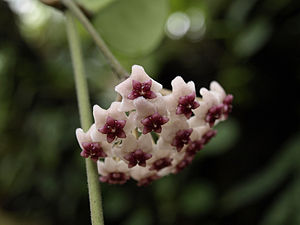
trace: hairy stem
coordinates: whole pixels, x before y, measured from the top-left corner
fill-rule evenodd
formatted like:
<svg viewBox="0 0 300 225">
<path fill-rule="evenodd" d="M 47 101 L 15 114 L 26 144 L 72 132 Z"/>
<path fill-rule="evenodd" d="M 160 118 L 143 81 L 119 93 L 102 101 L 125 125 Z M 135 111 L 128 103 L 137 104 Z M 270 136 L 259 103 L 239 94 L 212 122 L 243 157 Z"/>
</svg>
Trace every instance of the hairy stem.
<svg viewBox="0 0 300 225">
<path fill-rule="evenodd" d="M 66 11 L 66 25 L 69 44 L 73 66 L 77 95 L 81 125 L 84 131 L 88 130 L 92 123 L 90 107 L 89 99 L 87 82 L 85 77 L 84 66 L 82 58 L 80 43 L 79 37 L 76 29 L 74 21 L 73 16 L 70 12 Z M 98 178 L 96 165 L 90 158 L 86 158 L 86 166 L 88 187 L 90 204 L 90 208 L 92 225 L 104 225 L 103 215 L 102 208 L 101 191 Z"/>
<path fill-rule="evenodd" d="M 85 16 L 77 5 L 71 0 L 61 0 L 62 2 L 74 15 L 82 24 L 86 29 L 92 37 L 94 41 L 107 60 L 112 69 L 119 79 L 128 77 L 128 73 L 127 72 L 121 65 L 111 52 L 101 37 L 97 32 L 86 16 Z"/>
</svg>

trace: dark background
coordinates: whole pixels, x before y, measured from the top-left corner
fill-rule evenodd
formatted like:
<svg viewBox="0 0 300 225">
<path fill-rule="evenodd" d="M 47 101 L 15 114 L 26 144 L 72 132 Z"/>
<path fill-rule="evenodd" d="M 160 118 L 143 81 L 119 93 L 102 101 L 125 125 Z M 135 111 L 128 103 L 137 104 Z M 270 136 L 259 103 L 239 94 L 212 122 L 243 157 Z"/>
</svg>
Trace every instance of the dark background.
<svg viewBox="0 0 300 225">
<path fill-rule="evenodd" d="M 210 81 L 217 80 L 222 84 L 227 92 L 234 94 L 234 110 L 228 121 L 218 125 L 218 135 L 197 157 L 191 165 L 179 174 L 166 177 L 147 187 L 137 187 L 133 181 L 122 186 L 102 184 L 102 192 L 106 224 L 143 225 L 159 224 L 210 225 L 300 225 L 300 140 L 299 125 L 300 103 L 299 99 L 300 67 L 300 2 L 289 0 L 203 0 L 195 1 L 171 0 L 153 0 L 93 1 L 79 1 L 90 11 L 93 22 L 122 64 L 129 71 L 132 64 L 143 65 L 147 73 L 163 84 L 165 88 L 170 88 L 170 81 L 179 74 L 187 81 L 193 80 L 198 91 L 201 87 L 208 87 Z M 21 1 L 17 0 L 5 1 L 0 2 L 0 225 L 65 224 L 89 224 L 89 210 L 84 161 L 79 155 L 80 150 L 75 137 L 75 128 L 80 127 L 71 64 L 65 30 L 63 14 L 34 0 Z M 107 107 L 115 97 L 113 87 L 119 82 L 110 70 L 103 57 L 82 27 L 78 24 L 82 45 L 90 91 L 91 103 Z"/>
</svg>

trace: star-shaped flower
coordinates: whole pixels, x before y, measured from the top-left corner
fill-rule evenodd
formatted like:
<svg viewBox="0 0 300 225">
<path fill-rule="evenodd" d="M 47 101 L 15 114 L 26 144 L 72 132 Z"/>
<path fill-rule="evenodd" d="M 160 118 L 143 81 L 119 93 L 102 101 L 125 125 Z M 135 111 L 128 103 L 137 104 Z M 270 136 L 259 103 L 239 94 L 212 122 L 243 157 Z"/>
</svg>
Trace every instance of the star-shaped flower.
<svg viewBox="0 0 300 225">
<path fill-rule="evenodd" d="M 155 161 L 149 169 L 150 170 L 154 170 L 158 171 L 164 168 L 172 165 L 172 161 L 173 159 L 169 157 L 163 157 L 165 158 L 161 158 Z"/>
<path fill-rule="evenodd" d="M 91 134 L 93 131 L 94 133 L 96 129 L 95 125 L 90 126 L 92 127 L 85 133 L 81 128 L 76 129 L 76 136 L 82 150 L 80 154 L 82 157 L 86 158 L 90 157 L 93 161 L 97 161 L 99 158 L 103 158 L 111 154 L 111 146 L 105 143 L 105 141 L 100 139 L 96 140 L 93 140 Z"/>
<path fill-rule="evenodd" d="M 99 142 L 83 142 L 82 144 L 83 148 L 82 153 L 81 151 L 80 155 L 85 158 L 92 157 L 90 158 L 94 161 L 96 161 L 100 158 L 103 158 L 107 156 L 107 155 L 104 151 Z"/>
<path fill-rule="evenodd" d="M 128 162 L 128 168 L 131 168 L 137 165 L 144 167 L 146 166 L 147 162 L 152 156 L 153 149 L 153 145 L 152 138 L 150 134 L 142 135 L 137 139 L 136 137 L 131 134 L 129 134 L 124 141 L 123 141 L 121 146 L 114 148 L 115 155 L 122 159 L 126 162 Z"/>
<path fill-rule="evenodd" d="M 223 110 L 224 106 L 223 104 L 219 104 L 219 105 L 212 106 L 208 111 L 205 117 L 205 121 L 210 125 L 211 128 L 214 125 L 216 120 L 220 119 L 223 114 Z"/>
<path fill-rule="evenodd" d="M 200 105 L 195 99 L 196 95 L 194 91 L 193 93 L 189 94 L 191 95 L 182 96 L 179 98 L 178 105 L 176 110 L 176 114 L 178 115 L 183 114 L 185 115 L 188 120 L 192 115 L 193 114 L 192 109 L 195 109 L 199 107 Z"/>
<path fill-rule="evenodd" d="M 132 178 L 138 181 L 138 186 L 146 186 L 153 182 L 155 180 L 159 179 L 160 177 L 157 173 L 156 171 L 151 171 L 150 172 L 149 167 L 133 167 L 131 170 L 130 174 Z"/>
<path fill-rule="evenodd" d="M 200 102 L 201 107 L 196 108 L 194 111 L 195 116 L 191 120 L 192 127 L 205 125 L 203 124 L 208 123 L 211 127 L 215 125 L 219 122 L 226 119 L 228 114 L 232 107 L 231 104 L 233 99 L 232 95 L 228 95 L 226 98 L 226 94 L 223 88 L 214 80 L 210 85 L 210 90 L 203 88 L 200 89 L 200 94 L 202 95 L 202 99 Z"/>
<path fill-rule="evenodd" d="M 158 96 L 161 89 L 162 89 L 162 85 L 150 78 L 146 73 L 143 68 L 143 67 L 137 65 L 133 65 L 135 66 L 132 66 L 132 72 L 129 78 L 124 81 L 115 87 L 116 92 L 118 92 L 122 97 L 122 102 L 119 108 L 119 110 L 126 112 L 135 109 L 133 101 L 139 97 L 141 97 L 145 98 L 149 100 L 153 99 L 154 101 L 157 96 Z"/>
<path fill-rule="evenodd" d="M 139 97 L 143 97 L 146 99 L 152 99 L 156 97 L 156 94 L 152 91 L 151 90 L 152 80 L 150 80 L 145 82 L 141 82 L 134 80 L 132 80 L 132 91 L 128 94 L 127 98 L 131 100 L 133 100 Z"/>
<path fill-rule="evenodd" d="M 171 144 L 172 146 L 176 147 L 176 148 L 178 152 L 181 151 L 181 150 L 185 144 L 188 144 L 190 140 L 190 136 L 193 130 L 194 129 L 190 128 L 188 129 L 182 129 L 178 131 L 177 131 L 176 135 L 173 140 Z"/>
<path fill-rule="evenodd" d="M 183 115 L 188 119 L 192 116 L 193 112 L 192 110 L 198 108 L 200 104 L 196 101 L 195 87 L 194 82 L 191 81 L 187 83 L 180 77 L 178 76 L 171 82 L 172 88 L 172 93 L 166 96 L 165 95 L 166 103 L 171 114 Z"/>
<path fill-rule="evenodd" d="M 104 162 L 100 161 L 97 162 L 99 175 L 100 174 L 101 175 L 99 179 L 101 182 L 105 182 L 111 184 L 122 184 L 126 183 L 126 181 L 130 179 L 129 172 L 129 171 L 126 164 L 122 161 L 117 161 L 112 158 L 108 157 L 106 158 L 105 158 Z"/>
<path fill-rule="evenodd" d="M 123 112 L 118 111 L 119 105 L 120 107 L 120 102 L 113 102 L 108 110 L 105 110 L 100 107 L 96 105 L 94 106 L 93 111 L 95 122 L 96 128 L 97 128 L 96 132 L 92 132 L 91 136 L 92 136 L 94 140 L 101 139 L 106 139 L 108 143 L 112 143 L 115 139 L 120 138 L 126 138 L 127 133 L 128 133 L 133 129 L 134 125 L 132 116 L 127 117 L 125 113 Z"/>
<path fill-rule="evenodd" d="M 129 153 L 123 157 L 128 161 L 129 161 L 128 167 L 131 168 L 137 165 L 144 167 L 146 166 L 146 160 L 150 159 L 153 156 L 149 153 L 146 153 L 141 150 L 142 149 L 138 149 L 133 152 Z"/>
<path fill-rule="evenodd" d="M 156 112 L 156 113 L 153 114 L 147 117 L 140 122 L 144 125 L 143 132 L 143 134 L 146 134 L 152 131 L 159 133 L 161 132 L 162 128 L 161 126 L 168 122 L 170 120 L 165 116 L 163 116 Z"/>
<path fill-rule="evenodd" d="M 103 127 L 99 128 L 98 131 L 104 134 L 107 134 L 107 139 L 108 143 L 110 143 L 115 140 L 116 137 L 121 138 L 126 138 L 126 135 L 123 129 L 126 123 L 126 120 L 117 120 L 109 116 L 108 115 L 106 122 Z"/>
</svg>

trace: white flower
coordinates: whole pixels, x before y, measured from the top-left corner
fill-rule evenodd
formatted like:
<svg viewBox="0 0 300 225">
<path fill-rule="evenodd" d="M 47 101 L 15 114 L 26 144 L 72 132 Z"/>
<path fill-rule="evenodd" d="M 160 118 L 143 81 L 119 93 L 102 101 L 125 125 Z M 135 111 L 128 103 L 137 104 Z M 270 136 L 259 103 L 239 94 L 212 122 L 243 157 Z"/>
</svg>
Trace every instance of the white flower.
<svg viewBox="0 0 300 225">
<path fill-rule="evenodd" d="M 201 88 L 200 91 L 201 96 L 202 94 L 202 99 L 200 102 L 200 107 L 194 110 L 195 117 L 191 118 L 191 123 L 190 123 L 192 127 L 203 126 L 201 125 L 209 124 L 211 127 L 221 121 L 227 118 L 227 116 L 224 116 L 224 104 L 223 102 L 226 97 L 226 94 L 223 88 L 215 81 L 213 81 L 210 85 L 210 90 L 205 89 L 207 88 Z"/>
<path fill-rule="evenodd" d="M 115 153 L 121 158 L 128 162 L 128 166 L 129 168 L 133 167 L 137 165 L 144 167 L 146 166 L 148 160 L 152 157 L 153 147 L 153 142 L 152 138 L 150 134 L 145 134 L 147 135 L 141 135 L 138 139 L 138 140 L 132 135 L 128 135 L 128 137 L 122 142 L 122 146 L 118 148 L 115 149 Z"/>
<path fill-rule="evenodd" d="M 103 158 L 111 155 L 111 145 L 107 144 L 106 141 L 98 139 L 99 140 L 93 140 L 91 136 L 91 134 L 96 128 L 94 123 L 86 133 L 80 128 L 76 129 L 76 136 L 79 144 L 82 150 L 81 155 L 82 157 L 86 158 L 91 157 L 92 160 L 96 161 L 100 158 Z"/>
<path fill-rule="evenodd" d="M 169 121 L 168 114 L 165 103 L 163 97 L 157 97 L 157 100 L 154 102 L 150 102 L 143 98 L 139 98 L 134 101 L 134 105 L 136 110 L 133 115 L 136 125 L 143 133 L 144 134 L 148 133 L 153 130 L 156 132 L 160 133 L 161 131 L 161 126 L 168 122 Z"/>
<path fill-rule="evenodd" d="M 113 102 L 108 110 L 103 110 L 100 106 L 96 105 L 93 108 L 93 113 L 95 121 L 95 124 L 97 129 L 91 133 L 92 137 L 92 138 L 96 140 L 100 139 L 101 141 L 105 136 L 108 143 L 112 143 L 116 138 L 126 138 L 126 135 L 132 130 L 134 125 L 132 119 L 132 117 L 127 117 L 125 113 L 123 112 L 118 111 L 120 104 L 119 102 Z"/>
<path fill-rule="evenodd" d="M 196 97 L 195 88 L 194 82 L 191 81 L 187 83 L 180 77 L 178 76 L 171 82 L 172 88 L 172 93 L 166 96 L 165 97 L 168 109 L 171 114 L 174 115 L 174 114 L 184 116 L 189 119 L 192 115 L 193 114 L 193 110 L 199 107 L 199 103 L 196 101 Z"/>
<path fill-rule="evenodd" d="M 129 170 L 126 163 L 125 162 L 120 160 L 118 161 L 110 157 L 106 157 L 108 158 L 105 158 L 104 162 L 100 161 L 97 161 L 98 171 L 98 172 L 101 176 L 99 181 L 104 182 L 111 184 L 122 184 L 126 182 L 129 178 Z"/>
<path fill-rule="evenodd" d="M 142 66 L 135 65 L 133 66 L 132 67 L 132 72 L 129 78 L 124 81 L 115 87 L 115 91 L 119 93 L 122 97 L 122 102 L 119 108 L 120 111 L 129 111 L 134 109 L 135 108 L 133 102 L 136 98 L 141 97 L 148 99 L 155 99 L 158 94 L 159 96 L 159 92 L 162 88 L 162 85 L 150 78 L 145 72 Z"/>
</svg>

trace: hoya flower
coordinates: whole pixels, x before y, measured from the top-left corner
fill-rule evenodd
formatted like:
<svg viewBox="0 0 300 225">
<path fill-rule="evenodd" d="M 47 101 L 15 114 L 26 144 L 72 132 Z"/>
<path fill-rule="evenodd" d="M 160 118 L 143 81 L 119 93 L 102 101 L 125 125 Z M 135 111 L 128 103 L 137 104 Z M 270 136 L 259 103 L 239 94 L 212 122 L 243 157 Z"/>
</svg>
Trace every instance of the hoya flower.
<svg viewBox="0 0 300 225">
<path fill-rule="evenodd" d="M 99 179 L 102 183 L 103 182 L 111 184 L 123 184 L 127 182 L 130 179 L 129 170 L 126 163 L 123 161 L 119 160 L 119 161 L 114 159 L 110 157 L 106 157 L 108 158 L 105 158 L 104 162 L 100 161 L 97 162 L 98 170 L 99 174 L 101 175 Z"/>
<path fill-rule="evenodd" d="M 211 129 L 210 127 L 206 125 L 207 126 L 203 126 L 195 128 L 192 130 L 194 131 L 191 136 L 190 141 L 187 146 L 185 150 L 188 156 L 193 156 L 199 151 L 216 135 L 216 131 Z"/>
<path fill-rule="evenodd" d="M 76 134 L 81 150 L 80 156 L 97 161 L 100 181 L 112 184 L 123 184 L 131 178 L 137 181 L 138 186 L 145 186 L 162 177 L 172 174 L 176 174 L 191 164 L 196 155 L 218 132 L 212 128 L 218 123 L 226 119 L 232 109 L 233 96 L 225 93 L 224 89 L 215 81 L 210 84 L 210 89 L 200 88 L 201 99 L 197 97 L 194 83 L 191 81 L 186 83 L 181 77 L 177 77 L 171 82 L 173 91 L 162 91 L 162 86 L 147 75 L 142 67 L 134 65 L 130 77 L 114 88 L 122 97 L 121 102 L 113 102 L 107 111 L 96 104 L 93 109 L 93 113 L 95 122 L 87 132 L 77 128 Z M 160 92 L 169 93 L 163 96 Z"/>
<path fill-rule="evenodd" d="M 131 168 L 137 165 L 144 167 L 146 166 L 147 162 L 152 156 L 153 149 L 153 145 L 152 138 L 150 134 L 146 134 L 148 135 L 141 135 L 138 139 L 138 140 L 132 135 L 128 135 L 128 137 L 122 143 L 121 147 L 120 147 L 115 150 L 116 154 L 126 162 L 128 163 L 128 168 Z"/>
<path fill-rule="evenodd" d="M 192 133 L 193 129 L 189 127 L 189 126 L 188 122 L 180 117 L 173 117 L 171 121 L 165 125 L 163 130 L 161 134 L 161 139 L 162 139 L 167 143 L 172 146 L 175 147 L 178 152 L 189 142 L 191 133 Z"/>
<path fill-rule="evenodd" d="M 161 97 L 157 97 L 157 100 L 154 102 L 150 102 L 142 98 L 137 99 L 134 103 L 135 108 L 136 110 L 134 114 L 134 119 L 137 125 L 142 131 L 143 134 L 146 134 L 152 131 L 159 133 L 160 133 L 162 129 L 162 125 L 166 124 L 169 120 L 170 119 L 166 116 L 168 115 L 165 105 L 164 99 Z"/>
<path fill-rule="evenodd" d="M 148 161 L 150 167 L 149 170 L 157 171 L 157 172 L 167 167 L 173 166 L 172 165 L 172 159 L 173 161 L 172 155 L 173 151 L 171 148 L 171 146 L 165 145 L 165 142 L 161 139 L 159 139 L 156 145 L 157 148 L 153 150 L 152 158 Z"/>
<path fill-rule="evenodd" d="M 94 124 L 86 133 L 80 128 L 76 129 L 76 136 L 80 146 L 82 150 L 80 154 L 82 157 L 86 158 L 90 157 L 92 160 L 96 161 L 100 158 L 103 158 L 111 154 L 111 146 L 105 143 L 105 141 L 97 140 L 93 140 L 91 136 L 91 134 L 96 128 Z"/>
<path fill-rule="evenodd" d="M 105 136 L 108 143 L 112 143 L 114 140 L 122 138 L 126 138 L 126 134 L 130 132 L 133 127 L 133 122 L 131 117 L 127 117 L 125 113 L 123 112 L 118 111 L 118 109 L 121 103 L 117 102 L 113 102 L 108 110 L 105 110 L 100 107 L 101 106 L 95 105 L 93 109 L 93 113 L 97 130 L 96 131 L 92 133 L 93 138 L 96 139 Z"/>
<path fill-rule="evenodd" d="M 137 167 L 132 168 L 130 174 L 133 179 L 137 181 L 138 181 L 138 186 L 146 186 L 153 182 L 155 180 L 159 179 L 160 177 L 157 173 L 156 171 L 150 170 L 148 169 L 150 168 L 142 167 L 137 166 Z"/>
<path fill-rule="evenodd" d="M 150 78 L 145 72 L 142 66 L 135 65 L 133 66 L 132 67 L 132 72 L 129 78 L 124 81 L 115 87 L 116 92 L 118 92 L 122 97 L 122 102 L 119 108 L 121 112 L 122 111 L 129 111 L 134 109 L 135 108 L 133 103 L 135 99 L 139 98 L 140 97 L 147 99 L 155 99 L 161 93 L 159 93 L 162 88 L 162 85 Z"/>
<path fill-rule="evenodd" d="M 194 109 L 195 116 L 191 120 L 194 126 L 198 126 L 202 125 L 207 124 L 211 127 L 221 121 L 227 119 L 228 115 L 232 108 L 232 104 L 233 96 L 231 95 L 227 95 L 222 87 L 214 80 L 210 85 L 210 90 L 203 88 L 200 89 L 200 93 L 202 96 L 202 101 L 200 101 L 201 107 L 195 110 Z"/>
<path fill-rule="evenodd" d="M 171 82 L 172 88 L 172 93 L 167 96 L 165 96 L 168 106 L 170 113 L 178 115 L 183 115 L 188 119 L 192 116 L 193 112 L 193 110 L 199 107 L 200 105 L 196 99 L 196 95 L 194 82 L 191 81 L 187 83 L 180 77 L 178 76 Z"/>
</svg>

